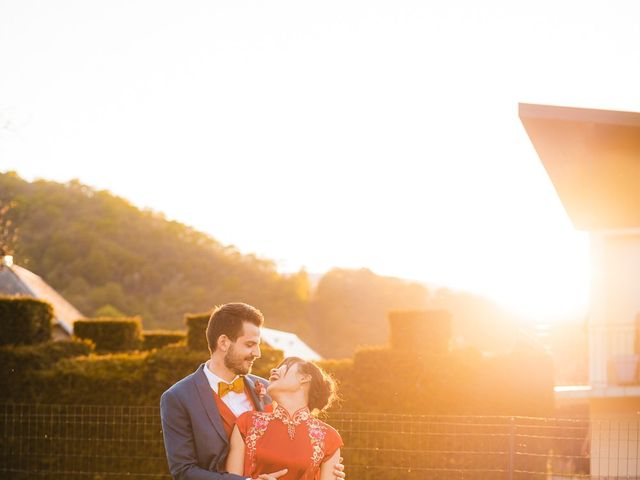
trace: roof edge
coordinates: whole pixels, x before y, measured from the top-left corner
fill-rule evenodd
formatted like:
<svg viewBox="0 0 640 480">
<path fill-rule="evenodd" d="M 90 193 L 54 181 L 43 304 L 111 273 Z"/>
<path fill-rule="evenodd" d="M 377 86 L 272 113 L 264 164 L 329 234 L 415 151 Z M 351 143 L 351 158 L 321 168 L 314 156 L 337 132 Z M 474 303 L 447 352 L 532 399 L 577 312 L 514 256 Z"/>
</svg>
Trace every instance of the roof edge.
<svg viewBox="0 0 640 480">
<path fill-rule="evenodd" d="M 640 113 L 627 111 L 606 110 L 559 106 L 537 104 L 519 103 L 519 117 L 522 119 L 542 119 L 602 124 L 640 127 Z"/>
</svg>

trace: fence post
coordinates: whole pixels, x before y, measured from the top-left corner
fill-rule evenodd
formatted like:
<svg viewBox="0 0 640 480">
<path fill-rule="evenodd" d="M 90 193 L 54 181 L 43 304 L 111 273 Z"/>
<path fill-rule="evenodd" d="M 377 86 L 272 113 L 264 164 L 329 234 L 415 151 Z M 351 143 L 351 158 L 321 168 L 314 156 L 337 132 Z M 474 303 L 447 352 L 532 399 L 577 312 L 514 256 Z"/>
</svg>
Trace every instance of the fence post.
<svg viewBox="0 0 640 480">
<path fill-rule="evenodd" d="M 513 480 L 514 476 L 515 462 L 516 436 L 515 437 L 516 429 L 515 418 L 510 416 L 509 425 L 509 450 L 508 473 L 508 480 Z"/>
</svg>

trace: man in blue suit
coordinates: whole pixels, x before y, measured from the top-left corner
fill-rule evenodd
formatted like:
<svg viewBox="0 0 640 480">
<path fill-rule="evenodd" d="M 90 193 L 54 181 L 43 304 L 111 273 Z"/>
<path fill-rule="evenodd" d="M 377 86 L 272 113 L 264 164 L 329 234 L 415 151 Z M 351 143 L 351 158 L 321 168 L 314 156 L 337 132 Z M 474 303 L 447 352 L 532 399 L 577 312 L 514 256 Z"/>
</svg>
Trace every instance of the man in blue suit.
<svg viewBox="0 0 640 480">
<path fill-rule="evenodd" d="M 253 363 L 260 355 L 261 328 L 264 321 L 263 315 L 258 309 L 243 303 L 229 303 L 216 308 L 212 314 L 207 326 L 206 335 L 211 357 L 193 373 L 179 381 L 163 393 L 160 403 L 164 442 L 170 471 L 175 480 L 246 480 L 243 477 L 225 472 L 225 463 L 229 448 L 229 437 L 237 417 L 246 411 L 253 409 L 261 411 L 270 406 L 271 398 L 265 394 L 268 381 L 250 374 Z M 260 475 L 260 480 L 274 480 L 286 474 L 286 464 L 281 471 Z M 341 463 L 334 472 L 337 479 L 345 478 Z"/>
</svg>

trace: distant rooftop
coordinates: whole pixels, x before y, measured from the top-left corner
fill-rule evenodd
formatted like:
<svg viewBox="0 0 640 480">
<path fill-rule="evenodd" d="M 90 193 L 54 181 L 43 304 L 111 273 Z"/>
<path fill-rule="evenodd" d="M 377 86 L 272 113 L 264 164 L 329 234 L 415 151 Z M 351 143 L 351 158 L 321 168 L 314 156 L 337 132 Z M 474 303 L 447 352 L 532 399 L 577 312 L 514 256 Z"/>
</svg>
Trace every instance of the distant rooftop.
<svg viewBox="0 0 640 480">
<path fill-rule="evenodd" d="M 568 214 L 577 228 L 583 230 L 598 230 L 640 228 L 640 113 L 576 108 L 529 104 L 519 104 L 519 116 Z"/>
<path fill-rule="evenodd" d="M 263 341 L 273 348 L 283 350 L 285 357 L 293 356 L 301 358 L 308 361 L 320 360 L 321 356 L 311 348 L 295 334 L 288 332 L 262 327 L 262 337 Z"/>
<path fill-rule="evenodd" d="M 54 323 L 58 324 L 69 336 L 73 331 L 73 323 L 75 320 L 83 317 L 81 313 L 40 277 L 26 269 L 17 265 L 6 266 L 0 266 L 0 295 L 19 295 L 32 297 L 46 301 L 52 305 L 54 312 Z"/>
</svg>

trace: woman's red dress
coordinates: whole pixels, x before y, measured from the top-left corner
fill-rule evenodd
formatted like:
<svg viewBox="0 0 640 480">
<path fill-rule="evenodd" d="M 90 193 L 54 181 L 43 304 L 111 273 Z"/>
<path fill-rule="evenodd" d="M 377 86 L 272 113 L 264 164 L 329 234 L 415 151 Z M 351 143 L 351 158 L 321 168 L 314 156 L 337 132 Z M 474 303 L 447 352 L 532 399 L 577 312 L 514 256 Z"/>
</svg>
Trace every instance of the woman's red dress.
<svg viewBox="0 0 640 480">
<path fill-rule="evenodd" d="M 321 464 L 335 453 L 343 444 L 339 433 L 332 427 L 312 416 L 306 407 L 295 412 L 292 417 L 283 407 L 276 406 L 272 412 L 249 411 L 241 415 L 236 423 L 245 443 L 244 474 L 253 478 L 263 473 L 272 473 L 287 467 L 288 473 L 280 480 L 312 480 L 319 479 Z"/>
</svg>

